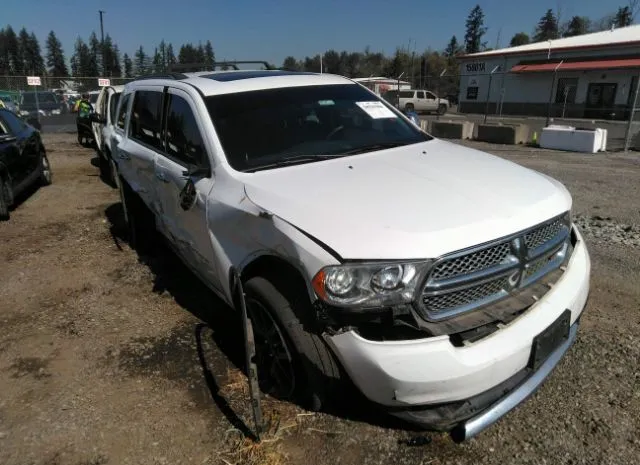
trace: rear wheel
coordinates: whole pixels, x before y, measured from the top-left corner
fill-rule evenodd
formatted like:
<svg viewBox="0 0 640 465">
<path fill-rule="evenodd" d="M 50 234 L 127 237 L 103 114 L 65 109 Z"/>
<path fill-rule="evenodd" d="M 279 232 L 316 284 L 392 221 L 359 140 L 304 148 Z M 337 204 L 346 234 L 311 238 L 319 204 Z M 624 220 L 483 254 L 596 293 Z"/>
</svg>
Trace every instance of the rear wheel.
<svg viewBox="0 0 640 465">
<path fill-rule="evenodd" d="M 256 344 L 256 362 L 262 390 L 275 397 L 287 400 L 296 400 L 306 407 L 316 411 L 327 403 L 340 378 L 339 367 L 325 343 L 319 335 L 306 330 L 294 311 L 294 307 L 298 312 L 311 312 L 311 307 L 307 296 L 291 288 L 276 287 L 272 282 L 262 277 L 253 277 L 245 283 L 247 310 L 252 322 Z"/>
<path fill-rule="evenodd" d="M 0 221 L 4 221 L 9 220 L 10 215 L 9 212 L 9 206 L 12 201 L 12 194 L 10 185 L 7 179 L 0 175 Z"/>
<path fill-rule="evenodd" d="M 130 246 L 141 254 L 145 254 L 151 252 L 155 244 L 157 232 L 155 226 L 155 219 L 153 214 L 139 197 L 123 179 L 120 179 L 118 183 L 120 187 L 119 189 L 122 206 L 127 238 Z"/>
</svg>

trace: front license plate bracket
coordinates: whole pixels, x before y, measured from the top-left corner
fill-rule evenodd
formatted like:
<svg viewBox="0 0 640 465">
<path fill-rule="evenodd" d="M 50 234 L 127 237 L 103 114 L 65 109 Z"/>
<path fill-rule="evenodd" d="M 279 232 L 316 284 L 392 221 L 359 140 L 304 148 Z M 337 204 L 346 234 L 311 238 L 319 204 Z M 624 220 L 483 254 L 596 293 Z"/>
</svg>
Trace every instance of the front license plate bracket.
<svg viewBox="0 0 640 465">
<path fill-rule="evenodd" d="M 528 367 L 536 371 L 556 349 L 569 338 L 571 315 L 571 311 L 567 309 L 553 323 L 540 333 L 534 337 Z"/>
</svg>

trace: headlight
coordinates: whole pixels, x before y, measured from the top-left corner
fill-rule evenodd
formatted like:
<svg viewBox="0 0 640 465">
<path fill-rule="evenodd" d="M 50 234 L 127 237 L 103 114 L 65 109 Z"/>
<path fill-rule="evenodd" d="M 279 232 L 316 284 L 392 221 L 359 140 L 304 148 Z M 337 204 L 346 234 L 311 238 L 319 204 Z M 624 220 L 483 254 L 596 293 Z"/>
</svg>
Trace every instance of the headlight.
<svg viewBox="0 0 640 465">
<path fill-rule="evenodd" d="M 313 279 L 313 287 L 319 298 L 331 305 L 348 308 L 353 307 L 370 308 L 411 302 L 414 297 L 414 293 L 426 270 L 428 263 L 423 261 L 408 263 L 367 263 L 349 264 L 325 267 L 317 273 Z"/>
</svg>

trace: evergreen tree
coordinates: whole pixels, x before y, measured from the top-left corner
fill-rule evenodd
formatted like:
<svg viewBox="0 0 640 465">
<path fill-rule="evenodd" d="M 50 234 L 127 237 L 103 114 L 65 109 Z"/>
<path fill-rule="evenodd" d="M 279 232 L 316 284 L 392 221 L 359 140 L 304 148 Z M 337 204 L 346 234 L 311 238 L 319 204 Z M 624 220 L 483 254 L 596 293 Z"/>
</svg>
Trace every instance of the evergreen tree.
<svg viewBox="0 0 640 465">
<path fill-rule="evenodd" d="M 590 32 L 590 21 L 588 17 L 575 16 L 571 18 L 564 28 L 563 37 L 570 37 L 582 35 L 586 34 Z"/>
<path fill-rule="evenodd" d="M 450 40 L 444 52 L 444 55 L 449 58 L 453 58 L 461 52 L 461 48 L 459 44 L 456 36 L 454 34 Z"/>
<path fill-rule="evenodd" d="M 556 39 L 559 37 L 559 32 L 558 23 L 556 18 L 552 10 L 548 9 L 538 23 L 535 34 L 533 40 L 535 42 L 541 42 Z"/>
<path fill-rule="evenodd" d="M 24 75 L 24 65 L 20 53 L 20 47 L 18 38 L 11 26 L 7 26 L 5 30 L 5 40 L 7 53 L 9 61 L 9 65 L 12 75 Z"/>
<path fill-rule="evenodd" d="M 620 7 L 617 12 L 615 16 L 614 23 L 616 27 L 623 27 L 630 26 L 633 22 L 633 14 L 631 9 L 628 5 L 624 7 Z"/>
<path fill-rule="evenodd" d="M 166 51 L 166 59 L 167 67 L 169 67 L 172 65 L 176 64 L 177 62 L 173 48 L 172 44 L 170 42 L 167 46 Z"/>
<path fill-rule="evenodd" d="M 142 45 L 136 52 L 134 57 L 135 61 L 135 74 L 139 76 L 140 75 L 149 74 L 149 60 L 144 50 Z"/>
<path fill-rule="evenodd" d="M 11 66 L 9 54 L 6 41 L 6 33 L 4 29 L 0 29 L 0 75 L 11 75 Z"/>
<path fill-rule="evenodd" d="M 71 59 L 71 71 L 73 76 L 82 77 L 94 77 L 97 75 L 91 52 L 87 44 L 78 36 L 74 46 L 74 53 Z"/>
<path fill-rule="evenodd" d="M 470 13 L 466 21 L 465 46 L 465 52 L 468 54 L 480 52 L 484 46 L 482 39 L 487 30 L 484 26 L 484 14 L 480 6 L 476 5 Z"/>
<path fill-rule="evenodd" d="M 510 45 L 512 47 L 529 44 L 530 40 L 529 35 L 523 32 L 518 32 L 520 33 L 517 33 L 511 38 Z"/>
<path fill-rule="evenodd" d="M 133 64 L 131 59 L 126 52 L 123 56 L 124 77 L 127 78 L 132 78 L 133 76 Z"/>
<path fill-rule="evenodd" d="M 102 49 L 101 44 L 96 35 L 95 32 L 92 32 L 89 38 L 88 44 L 90 55 L 90 67 L 88 71 L 88 75 L 92 77 L 96 77 L 102 75 L 103 59 Z"/>
<path fill-rule="evenodd" d="M 112 76 L 115 77 L 120 77 L 122 76 L 122 72 L 120 62 L 120 52 L 118 47 L 116 43 L 113 46 L 113 51 L 112 72 Z"/>
<path fill-rule="evenodd" d="M 156 47 L 154 51 L 153 59 L 152 60 L 152 64 L 153 72 L 156 73 L 160 73 L 164 70 L 162 62 L 162 56 L 159 51 L 157 47 Z"/>
<path fill-rule="evenodd" d="M 47 52 L 46 57 L 46 64 L 48 69 L 48 73 L 52 76 L 59 77 L 68 77 L 68 70 L 61 43 L 53 31 L 50 31 L 46 43 L 46 48 Z"/>
<path fill-rule="evenodd" d="M 31 65 L 34 75 L 41 75 L 45 74 L 46 69 L 39 41 L 33 32 L 31 33 L 29 39 L 29 48 L 31 55 L 30 57 Z"/>
<path fill-rule="evenodd" d="M 213 65 L 215 61 L 215 56 L 213 48 L 211 43 L 208 39 L 204 47 L 204 62 L 207 70 L 213 70 Z"/>
<path fill-rule="evenodd" d="M 28 33 L 24 27 L 19 31 L 17 38 L 17 57 L 14 66 L 16 74 L 20 75 L 29 74 L 30 71 L 27 66 L 27 61 L 28 63 L 30 53 L 29 48 L 30 38 Z"/>
</svg>

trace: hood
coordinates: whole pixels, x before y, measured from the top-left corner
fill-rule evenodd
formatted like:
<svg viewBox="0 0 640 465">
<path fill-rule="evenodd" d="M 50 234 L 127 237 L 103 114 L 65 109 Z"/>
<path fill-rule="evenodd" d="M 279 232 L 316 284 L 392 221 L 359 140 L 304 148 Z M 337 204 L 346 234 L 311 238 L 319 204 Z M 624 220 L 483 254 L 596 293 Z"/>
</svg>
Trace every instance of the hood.
<svg viewBox="0 0 640 465">
<path fill-rule="evenodd" d="M 403 259 L 430 258 L 492 240 L 527 228 L 571 209 L 571 198 L 564 186 L 551 178 L 501 158 L 455 144 L 435 139 L 428 142 L 366 154 L 252 173 L 243 176 L 247 195 L 251 201 L 323 242 L 345 259 Z"/>
</svg>

